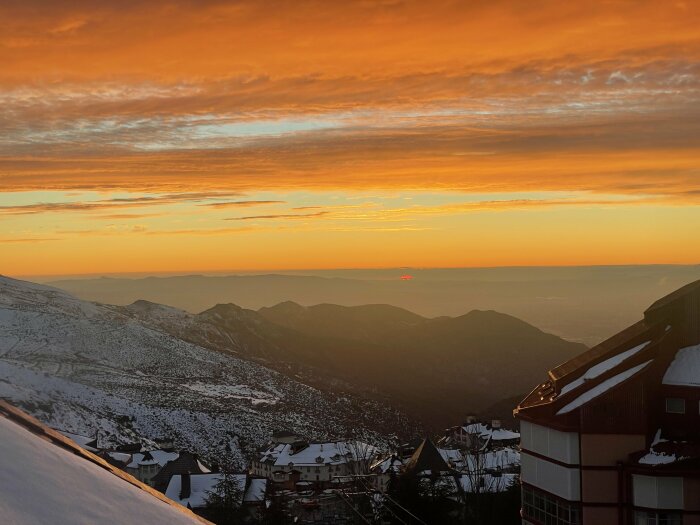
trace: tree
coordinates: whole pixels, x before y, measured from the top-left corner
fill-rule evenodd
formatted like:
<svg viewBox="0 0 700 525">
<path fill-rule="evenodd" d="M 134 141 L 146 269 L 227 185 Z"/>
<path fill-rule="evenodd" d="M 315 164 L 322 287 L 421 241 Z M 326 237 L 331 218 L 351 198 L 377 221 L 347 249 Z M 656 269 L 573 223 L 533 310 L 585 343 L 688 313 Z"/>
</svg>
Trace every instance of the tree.
<svg viewBox="0 0 700 525">
<path fill-rule="evenodd" d="M 234 474 L 234 463 L 228 458 L 224 458 L 218 480 L 212 490 L 208 491 L 206 500 L 208 517 L 218 525 L 234 525 L 242 522 L 241 511 L 245 489 L 246 477 L 244 474 Z"/>
</svg>

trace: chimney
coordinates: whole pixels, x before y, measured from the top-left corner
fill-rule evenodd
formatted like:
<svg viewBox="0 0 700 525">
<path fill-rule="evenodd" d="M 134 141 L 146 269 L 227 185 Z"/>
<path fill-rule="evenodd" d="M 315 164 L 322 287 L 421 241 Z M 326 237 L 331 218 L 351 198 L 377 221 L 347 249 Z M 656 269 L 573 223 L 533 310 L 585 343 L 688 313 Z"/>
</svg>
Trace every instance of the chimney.
<svg viewBox="0 0 700 525">
<path fill-rule="evenodd" d="M 497 419 L 495 419 L 491 421 L 491 425 L 492 429 L 500 429 L 501 427 L 501 420 Z"/>
<path fill-rule="evenodd" d="M 181 489 L 179 495 L 179 499 L 181 500 L 189 498 L 191 494 L 191 481 L 189 473 L 183 473 L 181 476 Z"/>
</svg>

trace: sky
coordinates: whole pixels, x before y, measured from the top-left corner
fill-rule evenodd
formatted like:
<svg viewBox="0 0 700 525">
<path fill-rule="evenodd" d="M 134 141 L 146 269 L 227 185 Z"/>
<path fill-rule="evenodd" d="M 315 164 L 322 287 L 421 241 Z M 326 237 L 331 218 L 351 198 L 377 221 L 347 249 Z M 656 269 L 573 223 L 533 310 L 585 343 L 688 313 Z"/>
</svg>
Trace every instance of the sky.
<svg viewBox="0 0 700 525">
<path fill-rule="evenodd" d="M 11 275 L 347 268 L 700 263 L 700 2 L 625 1 L 569 2 L 540 0 L 434 1 L 113 1 L 97 0 L 68 2 L 11 0 L 0 3 L 0 271 Z"/>
</svg>

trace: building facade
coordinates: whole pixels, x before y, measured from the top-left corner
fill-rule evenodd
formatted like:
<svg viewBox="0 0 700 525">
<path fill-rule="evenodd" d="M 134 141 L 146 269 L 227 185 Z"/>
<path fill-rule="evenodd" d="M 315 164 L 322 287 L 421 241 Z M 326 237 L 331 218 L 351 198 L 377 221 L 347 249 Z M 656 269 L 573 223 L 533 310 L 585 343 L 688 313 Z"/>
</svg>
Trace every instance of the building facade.
<svg viewBox="0 0 700 525">
<path fill-rule="evenodd" d="M 700 280 L 682 288 L 653 304 L 644 314 L 644 319 L 581 355 L 549 371 L 547 380 L 536 387 L 516 408 L 515 413 L 521 422 L 521 471 L 523 524 L 534 525 L 628 525 L 700 525 Z"/>
<path fill-rule="evenodd" d="M 261 451 L 259 455 L 251 464 L 251 474 L 258 477 L 266 478 L 291 490 L 297 488 L 297 484 L 302 483 L 307 487 L 327 488 L 343 482 L 343 478 L 367 473 L 371 462 L 378 452 L 375 447 L 358 441 L 346 441 L 318 443 L 300 441 L 293 443 L 272 443 Z"/>
</svg>

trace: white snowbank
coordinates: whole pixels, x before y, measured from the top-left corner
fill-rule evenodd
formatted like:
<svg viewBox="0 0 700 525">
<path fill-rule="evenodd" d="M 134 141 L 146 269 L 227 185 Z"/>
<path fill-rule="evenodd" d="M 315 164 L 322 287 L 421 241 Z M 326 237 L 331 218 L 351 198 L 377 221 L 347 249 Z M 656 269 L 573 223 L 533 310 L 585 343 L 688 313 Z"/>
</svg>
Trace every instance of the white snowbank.
<svg viewBox="0 0 700 525">
<path fill-rule="evenodd" d="M 5 418 L 0 416 L 0 511 L 2 515 L 2 522 L 15 525 L 90 525 L 98 523 L 117 525 L 123 524 L 146 523 L 150 525 L 189 525 L 202 523 L 194 516 L 180 511 L 95 464 L 44 440 Z"/>
<path fill-rule="evenodd" d="M 700 345 L 695 345 L 678 350 L 673 361 L 669 366 L 663 378 L 662 383 L 666 385 L 700 386 Z"/>
</svg>

